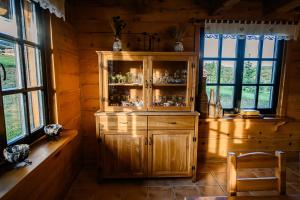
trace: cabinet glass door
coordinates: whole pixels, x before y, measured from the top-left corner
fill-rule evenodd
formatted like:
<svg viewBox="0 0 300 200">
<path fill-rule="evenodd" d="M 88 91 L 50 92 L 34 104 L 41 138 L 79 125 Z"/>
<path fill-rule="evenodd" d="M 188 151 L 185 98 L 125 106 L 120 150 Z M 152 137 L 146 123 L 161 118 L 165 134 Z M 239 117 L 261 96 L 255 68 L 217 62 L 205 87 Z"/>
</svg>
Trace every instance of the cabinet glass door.
<svg viewBox="0 0 300 200">
<path fill-rule="evenodd" d="M 105 104 L 105 111 L 120 111 L 141 110 L 145 110 L 145 98 L 144 81 L 145 69 L 144 62 L 143 58 L 138 59 L 134 58 L 127 60 L 122 59 L 118 60 L 114 59 L 109 59 L 105 62 L 107 66 L 104 66 L 104 73 L 108 73 L 103 77 L 107 77 L 107 80 L 104 80 L 104 86 L 107 85 L 107 88 L 104 88 Z"/>
<path fill-rule="evenodd" d="M 184 60 L 176 60 L 172 61 L 172 59 L 165 60 L 161 60 L 157 59 L 153 59 L 150 65 L 150 69 L 152 76 L 150 80 L 150 84 L 149 88 L 152 88 L 151 93 L 149 110 L 179 110 L 183 111 L 184 110 L 188 111 L 191 110 L 192 92 L 192 87 L 193 81 L 191 77 L 191 72 L 192 68 L 191 65 L 191 61 L 187 58 Z"/>
</svg>

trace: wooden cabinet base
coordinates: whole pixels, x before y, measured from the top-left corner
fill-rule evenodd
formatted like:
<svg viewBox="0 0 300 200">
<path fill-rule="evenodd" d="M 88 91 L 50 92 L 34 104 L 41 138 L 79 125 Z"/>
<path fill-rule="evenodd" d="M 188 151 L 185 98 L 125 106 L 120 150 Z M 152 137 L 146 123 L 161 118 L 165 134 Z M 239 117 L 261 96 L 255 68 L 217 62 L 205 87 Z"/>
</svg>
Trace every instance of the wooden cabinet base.
<svg viewBox="0 0 300 200">
<path fill-rule="evenodd" d="M 95 114 L 96 118 L 98 153 L 98 164 L 99 180 L 106 178 L 132 178 L 155 177 L 193 177 L 194 182 L 196 180 L 198 131 L 198 118 L 199 114 L 196 112 L 150 112 L 110 113 L 98 112 Z"/>
</svg>

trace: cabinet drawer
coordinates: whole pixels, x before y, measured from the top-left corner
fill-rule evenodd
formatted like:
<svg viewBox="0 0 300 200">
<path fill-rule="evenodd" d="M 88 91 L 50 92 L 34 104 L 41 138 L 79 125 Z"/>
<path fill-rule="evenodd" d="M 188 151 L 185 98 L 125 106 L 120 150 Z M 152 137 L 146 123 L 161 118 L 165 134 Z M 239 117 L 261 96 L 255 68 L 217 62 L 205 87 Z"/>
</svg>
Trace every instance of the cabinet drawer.
<svg viewBox="0 0 300 200">
<path fill-rule="evenodd" d="M 195 125 L 195 117 L 193 116 L 149 116 L 148 121 L 148 129 L 194 129 Z"/>
<path fill-rule="evenodd" d="M 147 129 L 147 117 L 145 116 L 101 116 L 99 121 L 100 125 L 100 129 L 105 130 L 119 130 L 123 131 L 132 130 L 143 130 Z"/>
</svg>

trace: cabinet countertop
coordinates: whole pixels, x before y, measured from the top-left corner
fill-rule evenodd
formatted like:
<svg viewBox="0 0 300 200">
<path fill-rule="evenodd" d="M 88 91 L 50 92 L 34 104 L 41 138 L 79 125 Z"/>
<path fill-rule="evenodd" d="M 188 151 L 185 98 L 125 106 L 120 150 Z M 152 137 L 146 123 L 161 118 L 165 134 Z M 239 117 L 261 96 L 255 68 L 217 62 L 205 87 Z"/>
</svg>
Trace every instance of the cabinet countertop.
<svg viewBox="0 0 300 200">
<path fill-rule="evenodd" d="M 178 112 L 171 112 L 165 111 L 161 112 L 151 111 L 142 111 L 124 112 L 107 112 L 97 111 L 95 114 L 95 116 L 123 116 L 127 115 L 134 116 L 141 116 L 145 115 L 150 116 L 161 116 L 159 115 L 166 116 L 199 116 L 200 114 L 201 113 L 195 112 L 186 112 L 182 111 Z"/>
</svg>

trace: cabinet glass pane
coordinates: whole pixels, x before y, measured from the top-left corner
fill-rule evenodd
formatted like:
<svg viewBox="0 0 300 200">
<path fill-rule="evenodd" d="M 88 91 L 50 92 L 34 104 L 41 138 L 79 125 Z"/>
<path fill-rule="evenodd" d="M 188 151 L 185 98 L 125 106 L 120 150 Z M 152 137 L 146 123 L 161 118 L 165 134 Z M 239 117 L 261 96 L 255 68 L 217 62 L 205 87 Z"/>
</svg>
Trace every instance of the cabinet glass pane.
<svg viewBox="0 0 300 200">
<path fill-rule="evenodd" d="M 141 107 L 144 105 L 143 92 L 143 61 L 108 61 L 108 73 L 109 77 L 108 84 L 109 88 L 108 89 L 109 97 L 108 101 L 110 106 L 130 106 Z"/>
<path fill-rule="evenodd" d="M 40 86 L 42 85 L 41 72 L 41 61 L 40 63 L 41 56 L 40 51 L 36 48 L 29 46 L 25 45 L 25 59 L 27 74 L 27 83 L 28 87 L 33 87 Z"/>
<path fill-rule="evenodd" d="M 20 61 L 19 51 L 19 47 L 14 43 L 4 40 L 0 39 L 0 62 L 3 66 L 5 70 L 1 69 L 1 76 L 2 90 L 17 89 L 21 88 L 22 83 L 21 78 L 21 74 L 20 65 L 19 61 Z"/>
<path fill-rule="evenodd" d="M 153 106 L 162 106 L 166 107 L 173 106 L 179 107 L 180 106 L 186 106 L 187 82 L 187 78 L 188 62 L 184 61 L 154 61 L 152 66 L 153 70 L 152 78 L 153 76 Z"/>
<path fill-rule="evenodd" d="M 211 34 L 207 34 L 205 35 L 204 48 L 204 57 L 218 57 L 219 45 L 219 35 Z"/>
<path fill-rule="evenodd" d="M 260 108 L 265 109 L 272 108 L 272 99 L 273 87 L 271 86 L 260 86 L 259 89 L 258 104 L 258 108 Z"/>
<path fill-rule="evenodd" d="M 243 84 L 256 84 L 257 82 L 257 76 L 258 62 L 256 61 L 246 61 L 244 62 L 243 77 Z"/>
<path fill-rule="evenodd" d="M 220 97 L 221 103 L 224 109 L 225 108 L 233 108 L 234 89 L 234 87 L 232 86 L 220 86 Z"/>
<path fill-rule="evenodd" d="M 259 36 L 255 35 L 250 35 L 246 36 L 246 43 L 245 54 L 245 58 L 256 58 L 258 57 L 259 47 Z"/>
<path fill-rule="evenodd" d="M 33 3 L 29 0 L 24 0 L 24 25 L 25 27 L 24 36 L 26 40 L 36 43 L 38 42 L 37 29 L 37 28 L 36 11 L 35 4 Z"/>
<path fill-rule="evenodd" d="M 24 106 L 23 95 L 21 94 L 13 94 L 15 95 L 11 95 L 5 96 L 3 98 L 4 111 L 5 119 L 6 131 L 7 139 L 8 143 L 10 143 L 19 139 L 20 139 L 25 136 L 26 132 L 25 123 L 24 110 Z"/>
<path fill-rule="evenodd" d="M 255 107 L 256 91 L 256 86 L 243 86 L 242 89 L 242 95 L 241 104 L 241 108 L 253 108 Z"/>
<path fill-rule="evenodd" d="M 237 40 L 235 35 L 223 35 L 222 50 L 222 58 L 235 58 L 236 56 L 236 52 Z"/>
<path fill-rule="evenodd" d="M 236 62 L 234 61 L 222 61 L 221 64 L 221 68 L 220 83 L 224 83 L 228 84 L 236 82 L 235 81 L 235 76 L 236 66 Z"/>
<path fill-rule="evenodd" d="M 44 120 L 43 115 L 44 117 L 44 111 L 43 106 L 44 108 L 43 100 L 43 96 L 41 91 L 34 91 L 28 93 L 29 110 L 30 122 L 30 128 L 32 132 L 37 129 L 42 127 L 44 124 Z"/>
<path fill-rule="evenodd" d="M 262 61 L 261 66 L 260 83 L 264 84 L 268 84 L 273 83 L 273 71 L 275 62 L 271 61 Z"/>
<path fill-rule="evenodd" d="M 17 37 L 17 29 L 15 13 L 14 5 L 14 1 L 12 0 L 0 0 L 0 33 L 6 34 L 12 36 Z"/>
<path fill-rule="evenodd" d="M 217 73 L 218 69 L 218 61 L 204 61 L 203 64 L 204 69 L 203 73 L 207 78 L 207 83 L 217 83 L 218 77 Z"/>
</svg>

